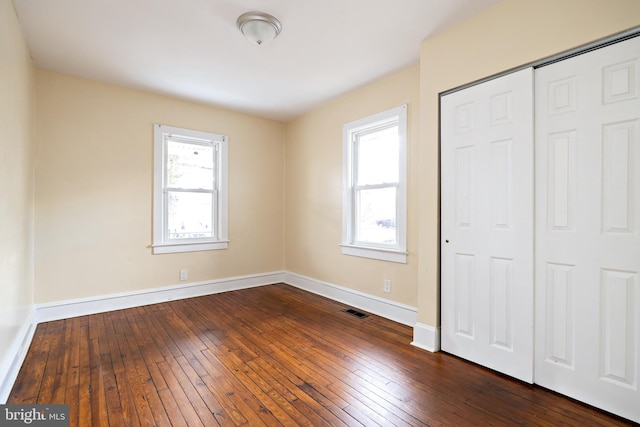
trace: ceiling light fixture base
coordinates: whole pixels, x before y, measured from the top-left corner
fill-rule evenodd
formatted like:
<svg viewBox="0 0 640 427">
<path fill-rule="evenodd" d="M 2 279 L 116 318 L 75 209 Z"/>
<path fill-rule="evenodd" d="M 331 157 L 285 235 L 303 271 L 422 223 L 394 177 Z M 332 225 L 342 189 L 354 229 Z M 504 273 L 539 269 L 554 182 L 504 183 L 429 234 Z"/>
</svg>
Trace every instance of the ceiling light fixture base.
<svg viewBox="0 0 640 427">
<path fill-rule="evenodd" d="M 256 11 L 252 11 L 240 15 L 237 20 L 237 25 L 242 34 L 251 42 L 258 45 L 261 45 L 274 39 L 280 34 L 282 27 L 281 23 L 274 17 L 266 13 Z"/>
</svg>

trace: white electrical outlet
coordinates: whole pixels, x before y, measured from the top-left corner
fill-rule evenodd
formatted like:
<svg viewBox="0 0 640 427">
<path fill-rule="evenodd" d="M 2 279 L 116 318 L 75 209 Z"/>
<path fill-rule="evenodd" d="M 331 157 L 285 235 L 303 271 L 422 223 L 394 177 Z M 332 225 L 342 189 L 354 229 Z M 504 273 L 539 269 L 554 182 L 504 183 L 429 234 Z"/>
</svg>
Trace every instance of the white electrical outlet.
<svg viewBox="0 0 640 427">
<path fill-rule="evenodd" d="M 188 270 L 184 269 L 183 269 L 181 270 L 180 271 L 180 281 L 184 281 L 188 280 Z"/>
<path fill-rule="evenodd" d="M 391 280 L 387 279 L 384 279 L 384 292 L 386 293 L 390 293 L 391 291 Z"/>
</svg>

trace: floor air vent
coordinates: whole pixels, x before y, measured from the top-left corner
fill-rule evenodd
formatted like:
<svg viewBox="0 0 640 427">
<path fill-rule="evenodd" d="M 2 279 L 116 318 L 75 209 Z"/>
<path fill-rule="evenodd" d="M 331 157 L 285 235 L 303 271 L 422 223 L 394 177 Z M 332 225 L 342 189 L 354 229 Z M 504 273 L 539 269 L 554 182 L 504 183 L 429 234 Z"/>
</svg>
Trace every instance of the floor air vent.
<svg viewBox="0 0 640 427">
<path fill-rule="evenodd" d="M 345 310 L 346 313 L 358 318 L 364 318 L 368 317 L 368 315 L 364 313 L 357 311 L 353 309 L 349 309 Z"/>
</svg>

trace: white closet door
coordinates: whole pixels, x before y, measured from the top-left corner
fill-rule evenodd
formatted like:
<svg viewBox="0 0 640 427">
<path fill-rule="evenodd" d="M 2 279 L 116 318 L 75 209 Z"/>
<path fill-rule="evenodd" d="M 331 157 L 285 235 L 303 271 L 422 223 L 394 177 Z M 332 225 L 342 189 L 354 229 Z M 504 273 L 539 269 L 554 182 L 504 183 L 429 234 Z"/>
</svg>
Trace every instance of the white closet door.
<svg viewBox="0 0 640 427">
<path fill-rule="evenodd" d="M 536 70 L 536 267 L 536 353 L 535 382 L 549 388 L 638 422 L 640 416 L 640 202 L 640 37 L 572 58 Z"/>
<path fill-rule="evenodd" d="M 442 350 L 528 382 L 532 382 L 533 356 L 533 100 L 533 70 L 527 69 L 444 96 L 441 101 L 441 189 L 441 238 L 442 242 L 441 292 Z"/>
</svg>

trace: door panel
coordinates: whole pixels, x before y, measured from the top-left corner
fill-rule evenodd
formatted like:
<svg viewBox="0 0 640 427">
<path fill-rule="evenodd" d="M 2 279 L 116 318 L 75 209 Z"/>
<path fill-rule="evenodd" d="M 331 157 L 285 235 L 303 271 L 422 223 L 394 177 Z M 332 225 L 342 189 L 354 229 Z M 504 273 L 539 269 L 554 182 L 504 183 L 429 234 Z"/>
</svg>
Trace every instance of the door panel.
<svg viewBox="0 0 640 427">
<path fill-rule="evenodd" d="M 533 70 L 527 69 L 445 96 L 441 100 L 442 120 L 441 161 L 442 172 L 442 349 L 472 361 L 529 382 L 533 377 L 533 102 Z"/>
<path fill-rule="evenodd" d="M 535 382 L 601 408 L 640 422 L 640 273 L 640 85 L 640 36 L 630 40 L 568 59 L 536 70 L 535 84 L 536 156 L 536 353 Z"/>
</svg>

